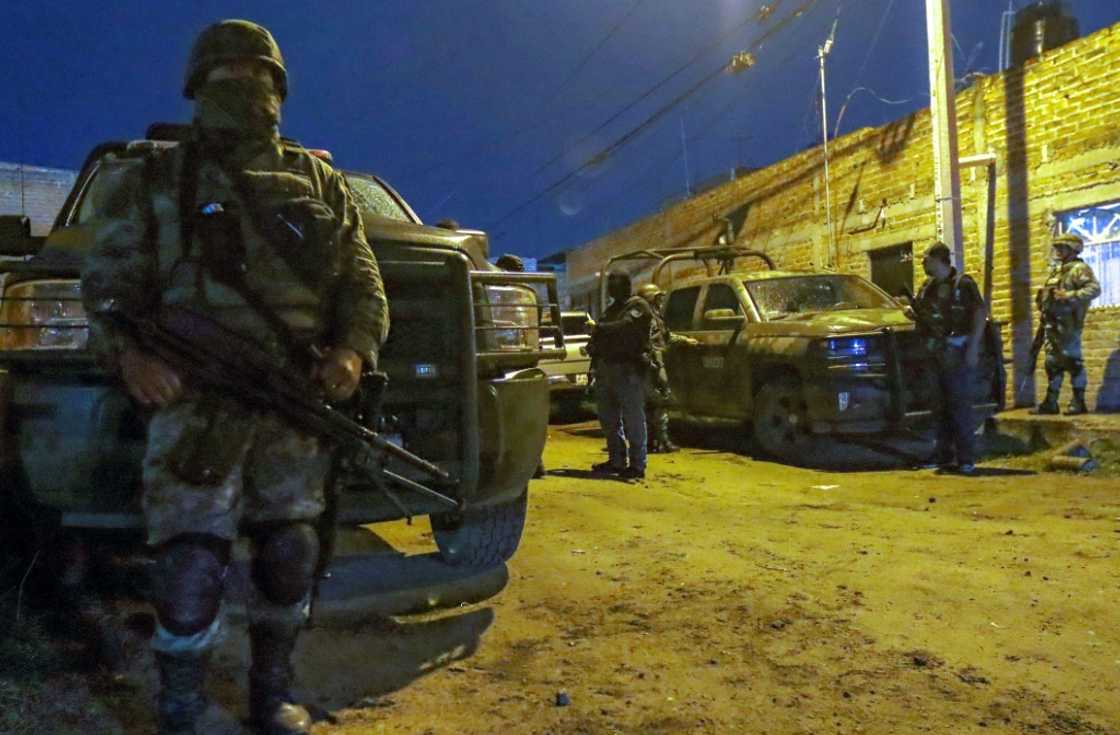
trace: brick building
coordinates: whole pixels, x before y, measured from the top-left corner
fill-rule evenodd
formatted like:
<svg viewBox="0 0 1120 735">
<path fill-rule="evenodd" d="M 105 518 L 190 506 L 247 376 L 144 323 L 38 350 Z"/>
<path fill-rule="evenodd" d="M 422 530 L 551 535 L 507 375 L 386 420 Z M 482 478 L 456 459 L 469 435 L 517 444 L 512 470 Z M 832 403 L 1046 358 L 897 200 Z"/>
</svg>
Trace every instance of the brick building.
<svg viewBox="0 0 1120 735">
<path fill-rule="evenodd" d="M 0 215 L 25 214 L 30 218 L 33 235 L 45 235 L 49 230 L 76 178 L 76 172 L 67 170 L 47 168 L 0 162 Z"/>
<path fill-rule="evenodd" d="M 1049 236 L 1055 230 L 1074 230 L 1087 237 L 1086 258 L 1096 270 L 1105 291 L 1089 312 L 1084 343 L 1092 406 L 1099 410 L 1120 410 L 1120 129 L 1115 116 L 1120 107 L 1120 24 L 1051 51 L 1021 67 L 978 79 L 956 97 L 961 158 L 993 153 L 995 163 L 962 169 L 962 189 L 966 269 L 981 285 L 995 317 L 1004 322 L 1004 351 L 1009 363 L 1009 392 L 1022 385 L 1037 317 L 1032 297 L 1048 272 Z M 725 217 L 743 225 L 735 233 L 735 243 L 765 250 L 784 269 L 831 269 L 863 275 L 894 292 L 900 283 L 922 279 L 920 264 L 915 271 L 911 253 L 920 253 L 935 234 L 931 126 L 928 108 L 879 128 L 857 130 L 830 144 L 830 175 L 836 247 L 831 251 L 826 226 L 822 150 L 813 148 L 694 197 L 570 251 L 568 258 L 569 287 L 575 305 L 590 306 L 595 302 L 596 272 L 611 255 L 641 248 L 711 245 L 724 229 Z M 1012 400 L 1019 405 L 1031 403 L 1045 379 L 1039 371 Z"/>
</svg>

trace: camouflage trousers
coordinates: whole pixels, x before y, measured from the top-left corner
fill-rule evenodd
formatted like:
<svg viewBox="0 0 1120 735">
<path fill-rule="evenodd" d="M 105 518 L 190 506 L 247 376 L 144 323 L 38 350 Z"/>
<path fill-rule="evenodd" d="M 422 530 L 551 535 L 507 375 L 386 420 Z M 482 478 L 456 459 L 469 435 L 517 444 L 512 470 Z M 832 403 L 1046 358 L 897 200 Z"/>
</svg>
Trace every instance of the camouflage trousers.
<svg viewBox="0 0 1120 735">
<path fill-rule="evenodd" d="M 330 453 L 322 448 L 318 439 L 295 430 L 274 413 L 251 411 L 231 400 L 205 395 L 189 396 L 158 411 L 149 422 L 148 443 L 143 466 L 144 491 L 142 501 L 149 543 L 155 546 L 182 534 L 203 534 L 234 541 L 241 523 L 262 523 L 274 521 L 315 520 L 325 507 L 325 486 L 331 463 Z"/>
<path fill-rule="evenodd" d="M 1048 381 L 1048 391 L 1059 392 L 1066 372 L 1070 373 L 1072 388 L 1079 390 L 1084 390 L 1088 383 L 1086 370 L 1078 348 L 1076 356 L 1072 356 L 1066 351 L 1048 349 L 1045 358 L 1045 369 Z"/>
</svg>

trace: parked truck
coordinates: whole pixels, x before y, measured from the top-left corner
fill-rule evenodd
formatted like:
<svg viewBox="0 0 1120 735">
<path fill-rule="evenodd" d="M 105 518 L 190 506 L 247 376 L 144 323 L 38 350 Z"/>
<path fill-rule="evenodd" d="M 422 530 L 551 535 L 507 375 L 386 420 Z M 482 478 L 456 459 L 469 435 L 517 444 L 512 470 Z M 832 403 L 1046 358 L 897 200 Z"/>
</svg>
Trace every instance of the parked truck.
<svg viewBox="0 0 1120 735">
<path fill-rule="evenodd" d="M 379 417 L 364 417 L 384 438 L 437 465 L 451 478 L 430 494 L 389 491 L 343 474 L 338 482 L 337 523 L 351 526 L 428 515 L 439 552 L 446 563 L 467 569 L 496 565 L 510 558 L 519 544 L 526 516 L 528 487 L 544 446 L 549 409 L 548 382 L 537 363 L 564 353 L 561 331 L 542 324 L 542 311 L 551 313 L 551 324 L 560 324 L 554 276 L 502 272 L 487 263 L 488 240 L 482 232 L 426 226 L 398 192 L 375 175 L 346 171 L 345 175 L 362 213 L 366 235 L 379 262 L 389 301 L 392 326 L 378 365 L 389 377 Z M 94 215 L 89 194 L 107 163 L 179 144 L 184 127 L 162 124 L 151 128 L 144 140 L 100 144 L 89 155 L 47 238 L 34 238 L 19 229 L 0 246 L 0 534 L 29 536 L 43 551 L 60 531 L 80 538 L 129 537 L 141 542 L 140 472 L 146 437 L 144 415 L 115 380 L 97 367 L 88 348 L 88 327 L 80 296 L 79 277 L 90 241 L 82 226 Z M 542 333 L 552 341 L 549 349 L 542 348 Z"/>
</svg>

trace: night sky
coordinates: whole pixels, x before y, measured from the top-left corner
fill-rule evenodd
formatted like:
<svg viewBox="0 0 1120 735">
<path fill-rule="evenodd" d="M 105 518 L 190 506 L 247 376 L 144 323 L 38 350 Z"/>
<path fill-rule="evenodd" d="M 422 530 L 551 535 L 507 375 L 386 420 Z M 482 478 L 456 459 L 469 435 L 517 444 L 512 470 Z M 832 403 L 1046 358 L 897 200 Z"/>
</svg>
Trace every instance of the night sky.
<svg viewBox="0 0 1120 735">
<path fill-rule="evenodd" d="M 491 231 L 494 251 L 540 256 L 587 241 L 656 210 L 694 185 L 740 166 L 764 166 L 820 141 L 815 50 L 839 16 L 835 45 L 829 63 L 829 116 L 832 124 L 854 89 L 840 124 L 841 133 L 886 122 L 929 104 L 924 12 L 921 0 L 818 0 L 756 48 L 757 65 L 739 75 L 721 74 L 603 158 L 544 196 L 539 194 L 630 132 L 787 18 L 807 0 L 781 0 L 765 23 L 752 20 L 764 0 L 375 0 L 302 3 L 274 0 L 69 2 L 16 0 L 5 4 L 5 38 L 0 47 L 0 161 L 77 169 L 90 148 L 103 140 L 139 137 L 152 120 L 189 120 L 191 107 L 180 95 L 185 60 L 194 37 L 207 23 L 230 16 L 252 19 L 272 29 L 287 59 L 291 85 L 281 130 L 310 147 L 330 148 L 339 167 L 376 172 L 392 183 L 428 222 L 448 217 Z M 996 71 L 1001 15 L 1008 0 L 952 0 L 956 74 Z M 1120 21 L 1119 0 L 1071 0 L 1084 34 Z M 694 57 L 695 61 L 622 115 L 617 113 Z"/>
</svg>

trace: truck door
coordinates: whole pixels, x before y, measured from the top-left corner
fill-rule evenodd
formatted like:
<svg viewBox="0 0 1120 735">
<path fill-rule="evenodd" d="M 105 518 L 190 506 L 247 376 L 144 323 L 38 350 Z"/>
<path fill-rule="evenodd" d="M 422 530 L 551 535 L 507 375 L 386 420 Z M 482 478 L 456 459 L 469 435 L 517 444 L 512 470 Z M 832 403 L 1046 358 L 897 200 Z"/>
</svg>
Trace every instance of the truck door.
<svg viewBox="0 0 1120 735">
<path fill-rule="evenodd" d="M 665 356 L 666 368 L 671 388 L 679 405 L 687 411 L 692 411 L 694 387 L 700 367 L 698 350 L 680 344 L 669 347 Z M 694 286 L 672 291 L 668 297 L 664 314 L 666 325 L 671 333 L 695 337 L 694 329 L 700 286 Z"/>
<path fill-rule="evenodd" d="M 730 284 L 717 282 L 709 284 L 703 298 L 702 307 L 698 312 L 698 330 L 692 335 L 702 343 L 696 349 L 699 368 L 694 388 L 695 400 L 699 413 L 713 416 L 736 417 L 742 414 L 743 401 L 738 400 L 736 387 L 740 381 L 736 379 L 739 366 L 738 353 L 729 348 L 731 340 L 739 333 L 744 325 L 745 311 L 736 292 Z"/>
</svg>

